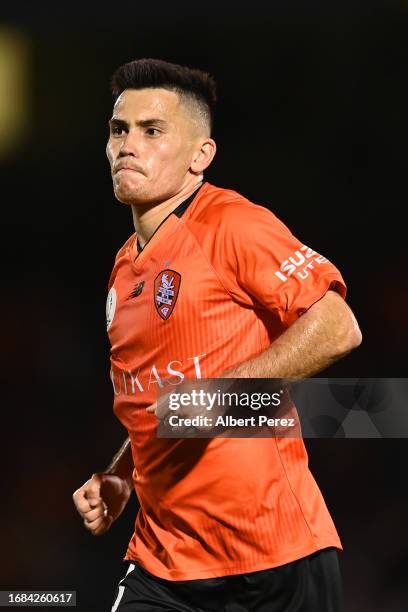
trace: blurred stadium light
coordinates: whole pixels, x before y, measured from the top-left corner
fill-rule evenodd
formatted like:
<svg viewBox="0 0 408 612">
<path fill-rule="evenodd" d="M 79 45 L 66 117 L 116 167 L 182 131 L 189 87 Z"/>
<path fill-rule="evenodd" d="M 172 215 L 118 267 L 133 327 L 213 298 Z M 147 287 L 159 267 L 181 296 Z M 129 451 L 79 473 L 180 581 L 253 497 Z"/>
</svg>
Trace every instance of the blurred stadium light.
<svg viewBox="0 0 408 612">
<path fill-rule="evenodd" d="M 11 156 L 21 148 L 29 127 L 28 117 L 29 113 L 29 40 L 24 33 L 10 28 L 0 27 L 0 161 Z"/>
</svg>

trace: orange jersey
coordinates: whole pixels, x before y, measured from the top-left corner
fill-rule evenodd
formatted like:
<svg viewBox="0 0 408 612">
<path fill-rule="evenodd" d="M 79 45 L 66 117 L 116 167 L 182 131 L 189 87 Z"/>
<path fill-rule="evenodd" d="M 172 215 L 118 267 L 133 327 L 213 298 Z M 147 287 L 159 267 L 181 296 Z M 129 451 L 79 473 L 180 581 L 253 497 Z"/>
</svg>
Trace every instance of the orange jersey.
<svg viewBox="0 0 408 612">
<path fill-rule="evenodd" d="M 271 212 L 250 202 L 238 193 L 204 183 L 182 216 L 171 214 L 159 228 L 139 255 L 136 249 L 136 235 L 132 236 L 118 253 L 111 278 L 107 306 L 108 331 L 111 344 L 111 376 L 114 392 L 114 412 L 129 432 L 135 468 L 133 476 L 140 507 L 126 557 L 138 562 L 155 576 L 171 580 L 199 579 L 251 572 L 282 565 L 329 546 L 342 547 L 319 489 L 308 468 L 307 455 L 302 439 L 266 438 L 161 439 L 156 436 L 157 418 L 144 410 L 156 400 L 158 388 L 174 388 L 186 378 L 194 379 L 220 377 L 224 371 L 265 350 L 292 323 L 331 288 L 345 295 L 345 287 L 339 272 L 329 261 L 295 238 Z"/>
</svg>

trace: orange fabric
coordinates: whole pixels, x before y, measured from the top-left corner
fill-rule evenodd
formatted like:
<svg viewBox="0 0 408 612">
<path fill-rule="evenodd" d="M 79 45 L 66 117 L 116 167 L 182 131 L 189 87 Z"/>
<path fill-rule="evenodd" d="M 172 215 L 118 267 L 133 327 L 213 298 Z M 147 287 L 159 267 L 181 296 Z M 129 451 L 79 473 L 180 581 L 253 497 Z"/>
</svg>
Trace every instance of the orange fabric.
<svg viewBox="0 0 408 612">
<path fill-rule="evenodd" d="M 134 234 L 118 253 L 110 282 L 107 312 L 111 346 L 111 375 L 114 391 L 114 412 L 129 432 L 135 466 L 134 483 L 141 506 L 125 558 L 136 560 L 154 575 L 171 580 L 206 578 L 256 571 L 281 565 L 329 546 L 342 547 L 321 494 L 308 468 L 307 454 L 302 440 L 277 438 L 261 439 L 160 439 L 156 437 L 156 417 L 144 409 L 155 401 L 158 387 L 174 388 L 185 378 L 218 377 L 227 369 L 266 349 L 297 317 L 325 294 L 330 286 L 344 295 L 346 290 L 340 274 L 332 264 L 297 240 L 271 212 L 250 202 L 237 193 L 205 183 L 181 218 L 171 214 L 137 257 Z"/>
</svg>

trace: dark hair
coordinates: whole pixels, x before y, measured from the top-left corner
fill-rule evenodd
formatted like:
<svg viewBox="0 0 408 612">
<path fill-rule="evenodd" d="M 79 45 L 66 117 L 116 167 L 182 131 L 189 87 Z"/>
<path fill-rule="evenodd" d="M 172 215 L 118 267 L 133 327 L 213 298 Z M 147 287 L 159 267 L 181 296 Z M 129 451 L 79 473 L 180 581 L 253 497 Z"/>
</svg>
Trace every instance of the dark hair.
<svg viewBox="0 0 408 612">
<path fill-rule="evenodd" d="M 213 125 L 216 100 L 216 86 L 214 78 L 208 73 L 194 68 L 187 67 L 157 59 L 139 59 L 127 63 L 119 67 L 113 75 L 111 85 L 115 101 L 125 89 L 163 88 L 188 97 L 198 103 L 200 110 L 207 120 L 211 131 Z"/>
</svg>

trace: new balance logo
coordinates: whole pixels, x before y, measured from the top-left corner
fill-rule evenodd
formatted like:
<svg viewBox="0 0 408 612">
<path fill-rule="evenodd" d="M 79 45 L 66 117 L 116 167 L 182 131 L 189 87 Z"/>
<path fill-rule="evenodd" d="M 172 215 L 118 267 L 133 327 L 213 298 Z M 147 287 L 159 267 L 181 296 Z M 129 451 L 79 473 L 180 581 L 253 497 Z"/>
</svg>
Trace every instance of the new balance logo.
<svg viewBox="0 0 408 612">
<path fill-rule="evenodd" d="M 134 298 L 138 296 L 142 293 L 145 283 L 144 281 L 140 281 L 135 287 L 129 296 L 128 299 L 130 299 Z"/>
</svg>

